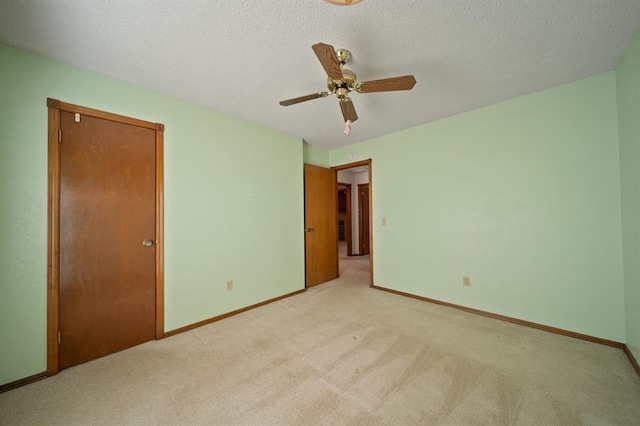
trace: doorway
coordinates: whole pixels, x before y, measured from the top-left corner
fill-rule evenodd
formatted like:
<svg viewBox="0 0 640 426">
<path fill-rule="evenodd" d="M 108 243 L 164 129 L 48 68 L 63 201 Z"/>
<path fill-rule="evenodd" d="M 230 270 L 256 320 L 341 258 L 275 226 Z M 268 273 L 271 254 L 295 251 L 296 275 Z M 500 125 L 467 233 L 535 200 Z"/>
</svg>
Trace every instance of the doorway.
<svg viewBox="0 0 640 426">
<path fill-rule="evenodd" d="M 162 218 L 163 172 L 163 125 L 147 122 L 48 99 L 49 119 L 49 161 L 48 252 L 47 375 L 54 375 L 60 370 L 152 340 L 163 337 L 163 241 Z"/>
<path fill-rule="evenodd" d="M 349 238 L 338 242 L 339 248 L 339 267 L 341 271 L 344 264 L 356 259 L 359 264 L 366 262 L 369 272 L 369 284 L 373 286 L 373 269 L 371 216 L 372 212 L 371 205 L 372 182 L 371 175 L 371 160 L 357 162 L 333 167 L 337 172 L 338 188 L 349 186 L 350 204 L 347 208 L 348 210 Z M 340 202 L 340 192 L 338 192 L 338 205 Z"/>
</svg>

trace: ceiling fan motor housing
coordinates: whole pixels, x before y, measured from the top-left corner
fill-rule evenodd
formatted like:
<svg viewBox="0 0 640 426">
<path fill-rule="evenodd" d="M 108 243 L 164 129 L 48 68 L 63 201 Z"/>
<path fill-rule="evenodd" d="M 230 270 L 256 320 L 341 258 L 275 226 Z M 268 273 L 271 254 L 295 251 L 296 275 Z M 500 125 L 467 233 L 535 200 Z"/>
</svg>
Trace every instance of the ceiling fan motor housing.
<svg viewBox="0 0 640 426">
<path fill-rule="evenodd" d="M 353 71 L 343 68 L 342 70 L 343 78 L 339 80 L 332 80 L 330 77 L 328 80 L 328 90 L 332 93 L 334 93 L 340 98 L 344 97 L 349 92 L 356 89 L 357 81 L 356 75 Z"/>
</svg>

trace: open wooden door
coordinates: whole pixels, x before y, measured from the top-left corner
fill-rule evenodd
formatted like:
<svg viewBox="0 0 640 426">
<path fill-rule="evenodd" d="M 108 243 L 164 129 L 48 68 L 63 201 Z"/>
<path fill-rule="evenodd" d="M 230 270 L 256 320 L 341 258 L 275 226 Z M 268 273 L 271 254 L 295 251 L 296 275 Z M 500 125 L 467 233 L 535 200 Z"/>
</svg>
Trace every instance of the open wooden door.
<svg viewBox="0 0 640 426">
<path fill-rule="evenodd" d="M 369 219 L 370 215 L 369 208 L 370 204 L 369 199 L 369 184 L 358 184 L 358 203 L 359 225 L 359 255 L 366 255 L 370 254 L 370 236 L 369 232 L 370 228 L 370 223 Z"/>
<path fill-rule="evenodd" d="M 344 223 L 344 239 L 346 242 L 347 249 L 346 256 L 353 256 L 353 245 L 352 222 L 352 185 L 349 183 L 344 183 L 338 182 L 338 205 L 339 227 L 341 219 Z M 344 213 L 342 210 L 340 198 L 341 196 L 341 187 L 343 190 Z"/>
<path fill-rule="evenodd" d="M 338 277 L 338 239 L 337 216 L 337 188 L 336 171 L 308 164 L 304 164 L 305 221 L 305 259 L 306 287 L 311 287 Z"/>
</svg>

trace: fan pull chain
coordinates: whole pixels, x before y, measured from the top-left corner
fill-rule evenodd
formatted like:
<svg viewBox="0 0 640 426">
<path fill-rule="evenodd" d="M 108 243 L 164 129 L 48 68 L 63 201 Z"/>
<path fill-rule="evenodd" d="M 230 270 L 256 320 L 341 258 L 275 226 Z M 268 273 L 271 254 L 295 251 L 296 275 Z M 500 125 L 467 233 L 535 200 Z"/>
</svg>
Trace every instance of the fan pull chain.
<svg viewBox="0 0 640 426">
<path fill-rule="evenodd" d="M 351 120 L 347 120 L 345 122 L 345 126 L 344 131 L 343 133 L 348 136 L 351 132 L 351 124 L 352 124 Z"/>
</svg>

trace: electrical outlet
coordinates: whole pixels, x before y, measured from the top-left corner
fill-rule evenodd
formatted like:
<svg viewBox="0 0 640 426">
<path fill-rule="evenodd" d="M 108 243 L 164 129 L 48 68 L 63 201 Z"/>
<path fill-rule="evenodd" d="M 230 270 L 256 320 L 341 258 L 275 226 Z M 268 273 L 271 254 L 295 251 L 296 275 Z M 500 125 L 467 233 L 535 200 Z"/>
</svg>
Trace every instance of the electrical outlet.
<svg viewBox="0 0 640 426">
<path fill-rule="evenodd" d="M 470 277 L 468 276 L 463 276 L 463 286 L 465 287 L 469 287 L 471 286 Z"/>
<path fill-rule="evenodd" d="M 229 291 L 233 290 L 233 280 L 228 280 L 226 284 L 226 290 Z"/>
</svg>

